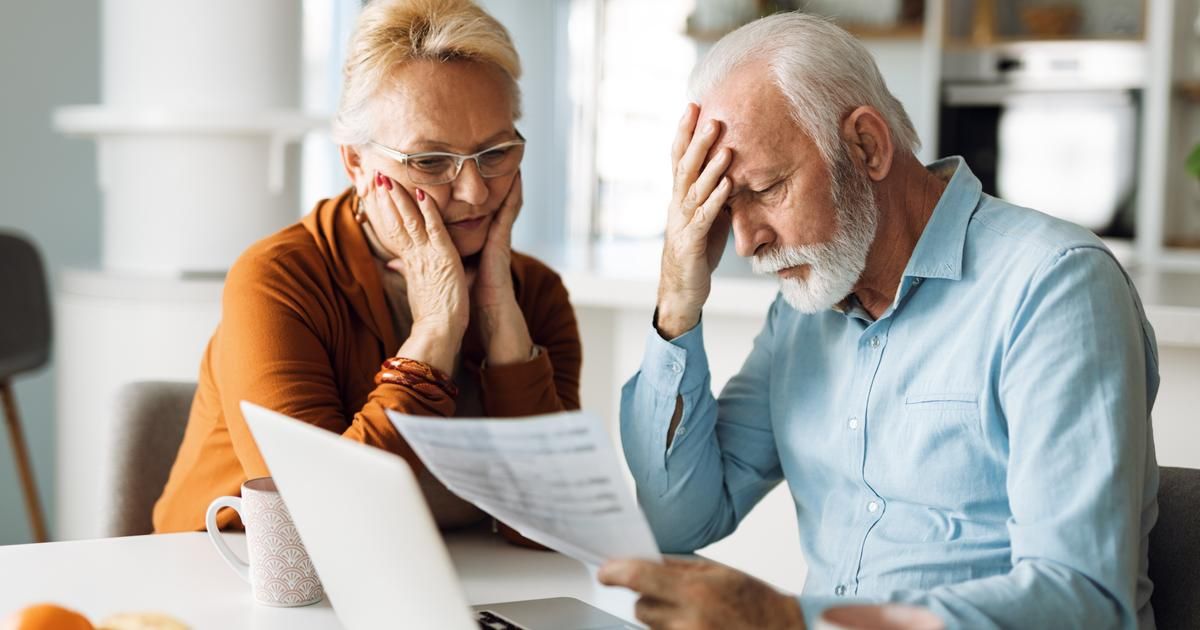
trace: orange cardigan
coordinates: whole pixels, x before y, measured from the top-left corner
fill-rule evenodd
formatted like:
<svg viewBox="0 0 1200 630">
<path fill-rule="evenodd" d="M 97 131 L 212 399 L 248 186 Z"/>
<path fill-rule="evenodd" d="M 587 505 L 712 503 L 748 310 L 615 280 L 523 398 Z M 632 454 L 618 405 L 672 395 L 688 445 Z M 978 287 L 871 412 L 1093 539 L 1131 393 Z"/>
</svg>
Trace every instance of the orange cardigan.
<svg viewBox="0 0 1200 630">
<path fill-rule="evenodd" d="M 238 495 L 244 480 L 270 475 L 237 405 L 243 399 L 359 441 L 399 454 L 418 471 L 422 464 L 385 416 L 385 407 L 412 414 L 448 417 L 454 415 L 454 400 L 430 401 L 411 387 L 373 383 L 381 362 L 400 347 L 375 259 L 352 212 L 353 188 L 334 199 L 323 201 L 301 221 L 251 246 L 233 265 L 224 285 L 222 319 L 206 349 L 185 435 L 164 490 L 152 513 L 155 532 L 202 531 L 207 504 L 220 495 Z M 539 260 L 514 252 L 512 260 L 515 294 L 534 342 L 547 350 L 527 363 L 479 369 L 485 352 L 472 323 L 463 341 L 462 366 L 478 376 L 485 415 L 497 418 L 579 408 L 580 342 L 575 316 L 560 278 Z M 220 526 L 241 526 L 234 511 L 224 509 L 218 518 Z"/>
</svg>

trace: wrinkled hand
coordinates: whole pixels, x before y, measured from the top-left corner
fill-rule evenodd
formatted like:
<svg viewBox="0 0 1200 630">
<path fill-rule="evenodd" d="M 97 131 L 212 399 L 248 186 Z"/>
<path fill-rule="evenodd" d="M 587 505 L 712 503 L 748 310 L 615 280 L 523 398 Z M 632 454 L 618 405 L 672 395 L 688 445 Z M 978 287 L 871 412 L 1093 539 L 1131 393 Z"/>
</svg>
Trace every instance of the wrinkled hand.
<svg viewBox="0 0 1200 630">
<path fill-rule="evenodd" d="M 379 174 L 370 194 L 378 209 L 378 224 L 372 225 L 377 237 L 398 257 L 387 263 L 388 267 L 404 275 L 408 299 L 413 319 L 411 338 L 426 339 L 436 346 L 444 342 L 450 346 L 433 352 L 431 356 L 415 356 L 411 353 L 401 355 L 429 362 L 448 373 L 452 372 L 454 360 L 470 318 L 469 286 L 463 265 L 432 196 L 419 191 L 415 201 L 404 188 Z M 429 354 L 431 350 L 423 349 L 418 354 Z"/>
<path fill-rule="evenodd" d="M 492 221 L 480 258 L 472 289 L 472 305 L 479 322 L 479 330 L 490 365 L 504 365 L 526 362 L 532 354 L 533 343 L 526 323 L 515 296 L 511 268 L 512 248 L 511 250 L 512 228 L 523 204 L 523 188 L 521 175 L 518 171 L 509 191 Z"/>
<path fill-rule="evenodd" d="M 635 606 L 636 618 L 653 629 L 692 630 L 711 629 L 731 630 L 740 629 L 771 630 L 776 629 L 803 630 L 806 626 L 797 600 L 746 574 L 713 562 L 665 558 L 665 565 L 643 560 L 617 560 L 606 563 L 598 572 L 598 579 L 603 584 L 628 588 L 642 594 Z"/>
<path fill-rule="evenodd" d="M 720 124 L 713 119 L 698 131 L 699 107 L 690 103 L 679 126 L 672 150 L 672 164 L 674 175 L 673 193 L 668 213 L 658 297 L 658 328 L 661 335 L 669 339 L 679 336 L 696 325 L 711 289 L 711 276 L 718 264 L 726 243 L 730 226 L 729 214 L 722 211 L 730 193 L 731 183 L 724 175 L 731 159 L 730 149 L 722 148 L 704 165 L 705 159 L 720 133 Z"/>
<path fill-rule="evenodd" d="M 517 172 L 510 189 L 492 221 L 488 231 L 487 239 L 481 252 L 477 274 L 472 291 L 473 305 L 482 308 L 499 306 L 515 301 L 515 297 L 511 272 L 511 252 L 512 229 L 523 202 L 521 173 Z"/>
</svg>

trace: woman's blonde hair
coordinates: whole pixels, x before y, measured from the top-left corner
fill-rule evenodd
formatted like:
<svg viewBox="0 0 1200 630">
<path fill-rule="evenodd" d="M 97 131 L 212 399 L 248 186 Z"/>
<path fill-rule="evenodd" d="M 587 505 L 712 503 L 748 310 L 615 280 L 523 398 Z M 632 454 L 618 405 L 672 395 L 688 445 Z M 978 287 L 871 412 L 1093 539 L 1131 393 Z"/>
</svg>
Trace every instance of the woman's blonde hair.
<svg viewBox="0 0 1200 630">
<path fill-rule="evenodd" d="M 503 71 L 510 84 L 511 105 L 514 119 L 520 117 L 520 94 L 517 82 L 521 73 L 519 58 L 507 30 L 494 18 L 470 0 L 374 0 L 362 9 L 351 39 L 343 72 L 343 88 L 338 108 L 333 121 L 333 138 L 338 144 L 363 145 L 373 136 L 372 104 L 380 90 L 386 88 L 397 68 L 411 61 L 428 60 L 442 62 L 469 60 L 493 65 Z"/>
</svg>

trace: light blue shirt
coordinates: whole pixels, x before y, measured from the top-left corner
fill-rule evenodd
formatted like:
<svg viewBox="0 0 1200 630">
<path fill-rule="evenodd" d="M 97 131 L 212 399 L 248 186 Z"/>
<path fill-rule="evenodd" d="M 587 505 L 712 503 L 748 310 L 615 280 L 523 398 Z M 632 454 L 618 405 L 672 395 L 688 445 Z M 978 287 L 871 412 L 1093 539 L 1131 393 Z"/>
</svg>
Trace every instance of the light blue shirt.
<svg viewBox="0 0 1200 630">
<path fill-rule="evenodd" d="M 1157 517 L 1157 470 L 1149 417 L 1159 383 L 1156 341 L 1131 282 L 1099 238 L 1079 227 L 983 194 L 979 181 L 960 158 L 949 158 L 930 168 L 953 175 L 912 255 L 892 306 L 876 321 L 859 306 L 804 316 L 777 297 L 743 367 L 714 400 L 701 325 L 668 343 L 651 328 L 641 369 L 622 390 L 621 430 L 626 458 L 637 483 L 638 499 L 664 552 L 689 552 L 727 536 L 770 489 L 785 479 L 794 501 L 808 577 L 800 602 L 809 621 L 824 608 L 846 599 L 916 603 L 930 608 L 954 628 L 1154 628 L 1147 570 L 1148 534 Z M 666 436 L 678 394 L 683 400 L 682 420 L 669 449 Z"/>
</svg>

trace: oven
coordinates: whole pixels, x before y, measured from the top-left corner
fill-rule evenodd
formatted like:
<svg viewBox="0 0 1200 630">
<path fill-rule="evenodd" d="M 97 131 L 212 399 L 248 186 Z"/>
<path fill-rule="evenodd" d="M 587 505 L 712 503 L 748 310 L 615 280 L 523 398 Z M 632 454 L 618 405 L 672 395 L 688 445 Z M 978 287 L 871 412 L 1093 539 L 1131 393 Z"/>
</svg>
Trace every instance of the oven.
<svg viewBox="0 0 1200 630">
<path fill-rule="evenodd" d="M 1142 94 L 1146 60 L 1145 47 L 1140 41 L 1028 41 L 983 47 L 950 49 L 944 53 L 938 150 L 940 155 L 962 155 L 983 184 L 984 192 L 1080 224 L 1107 238 L 1133 238 Z"/>
</svg>

